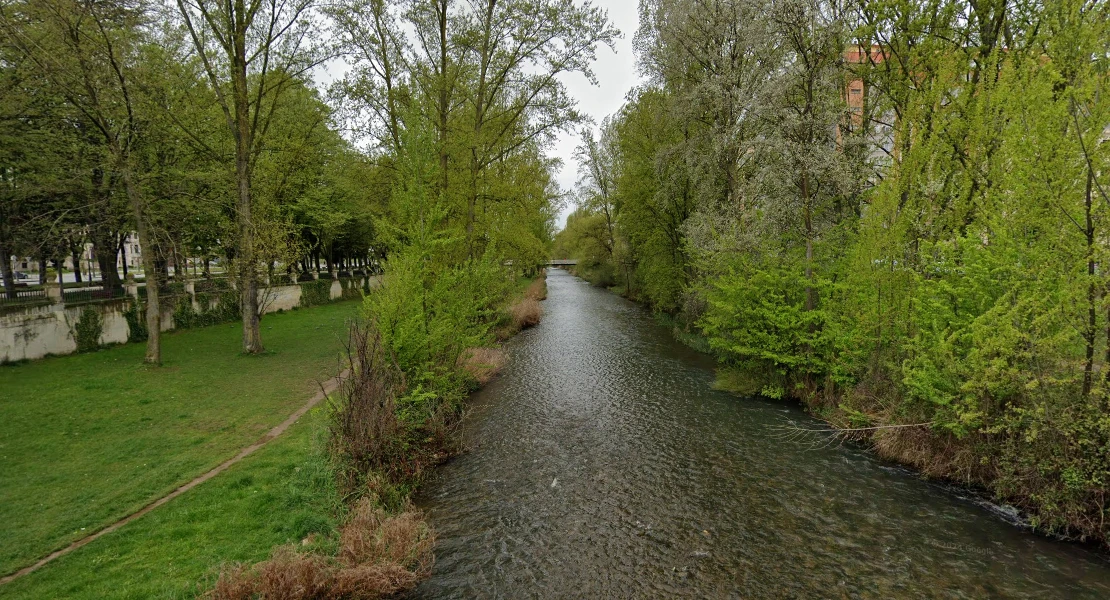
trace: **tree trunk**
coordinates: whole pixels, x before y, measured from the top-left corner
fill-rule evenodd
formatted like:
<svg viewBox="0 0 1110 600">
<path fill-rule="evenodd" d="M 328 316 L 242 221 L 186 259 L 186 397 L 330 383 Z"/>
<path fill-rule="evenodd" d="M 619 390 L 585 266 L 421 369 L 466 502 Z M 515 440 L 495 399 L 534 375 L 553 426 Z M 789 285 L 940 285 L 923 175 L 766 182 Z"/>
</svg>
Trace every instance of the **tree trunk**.
<svg viewBox="0 0 1110 600">
<path fill-rule="evenodd" d="M 116 267 L 117 261 L 118 245 L 115 234 L 111 232 L 93 232 L 93 250 L 96 261 L 101 274 L 101 285 L 106 289 L 112 290 L 120 289 L 121 285 L 119 274 Z"/>
<path fill-rule="evenodd" d="M 127 243 L 129 238 L 129 234 L 121 234 L 119 244 L 119 250 L 120 262 L 122 266 L 124 279 L 126 279 L 128 275 L 128 268 Z"/>
<path fill-rule="evenodd" d="M 1096 264 L 1094 253 L 1094 246 L 1095 242 L 1092 209 L 1092 198 L 1094 173 L 1089 167 L 1086 185 L 1085 207 L 1086 225 L 1085 231 L 1088 281 L 1087 295 L 1088 307 L 1088 321 L 1084 335 L 1086 346 L 1086 357 L 1083 381 L 1083 396 L 1088 398 L 1093 388 L 1094 370 L 1094 359 L 1097 321 L 1096 302 L 1097 297 L 1095 281 Z"/>
<path fill-rule="evenodd" d="M 809 181 L 808 174 L 803 172 L 802 177 L 802 190 L 804 202 L 805 252 L 805 276 L 807 283 L 805 294 L 805 308 L 807 312 L 815 310 L 817 302 L 816 290 L 813 284 L 814 274 L 812 262 L 813 258 L 813 228 L 811 204 L 809 196 Z"/>
<path fill-rule="evenodd" d="M 258 354 L 264 351 L 261 336 L 260 327 L 253 228 L 251 189 L 251 168 L 250 157 L 252 140 L 249 115 L 246 41 L 248 24 L 240 21 L 235 25 L 238 30 L 233 34 L 234 54 L 232 60 L 234 105 L 236 133 L 236 171 L 238 187 L 237 215 L 239 234 L 239 261 L 240 305 L 242 316 L 243 351 L 248 354 Z M 234 14 L 242 16 L 247 12 L 242 0 L 236 0 L 237 7 Z"/>
<path fill-rule="evenodd" d="M 438 130 L 438 142 L 439 150 L 441 198 L 446 197 L 448 186 L 448 164 L 449 159 L 447 145 L 449 109 L 448 68 L 447 43 L 448 7 L 448 0 L 438 0 L 436 4 L 440 39 L 440 58 L 439 73 L 440 79 L 438 104 L 437 109 L 439 119 Z"/>
<path fill-rule="evenodd" d="M 75 278 L 75 282 L 82 283 L 82 275 L 80 263 L 80 253 L 75 249 L 71 248 L 71 259 L 73 267 Z"/>
<path fill-rule="evenodd" d="M 146 274 L 146 285 L 147 299 L 145 316 L 148 333 L 146 352 L 144 358 L 146 364 L 161 365 L 161 351 L 160 344 L 161 320 L 159 279 L 154 261 L 153 246 L 145 217 L 140 193 L 132 178 L 129 165 L 124 164 L 121 173 L 125 189 L 136 224 L 139 245 L 142 249 L 142 258 L 144 270 Z"/>
<path fill-rule="evenodd" d="M 475 101 L 474 138 L 471 147 L 471 190 L 468 198 L 466 231 L 470 257 L 474 256 L 476 252 L 474 233 L 476 217 L 476 207 L 478 199 L 478 181 L 482 167 L 478 151 L 481 140 L 484 123 L 485 113 L 487 109 L 485 98 L 487 91 L 487 83 L 488 71 L 491 60 L 491 31 L 493 24 L 494 13 L 497 0 L 485 0 L 485 12 L 482 25 L 483 36 Z"/>
<path fill-rule="evenodd" d="M 2 259 L 2 264 L 0 264 L 0 275 L 2 273 L 3 285 L 7 298 L 13 300 L 17 297 L 17 293 L 11 259 L 12 251 L 10 247 L 4 242 L 0 242 L 0 259 Z"/>
</svg>

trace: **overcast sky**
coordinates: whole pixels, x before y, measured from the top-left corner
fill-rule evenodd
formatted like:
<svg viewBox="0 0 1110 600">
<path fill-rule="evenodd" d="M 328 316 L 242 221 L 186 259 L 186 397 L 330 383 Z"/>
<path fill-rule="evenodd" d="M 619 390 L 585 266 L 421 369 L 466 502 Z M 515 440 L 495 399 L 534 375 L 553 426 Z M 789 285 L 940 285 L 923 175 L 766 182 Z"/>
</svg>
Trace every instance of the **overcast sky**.
<svg viewBox="0 0 1110 600">
<path fill-rule="evenodd" d="M 629 90 L 640 82 L 635 66 L 635 58 L 632 41 L 638 27 L 638 0 L 593 0 L 593 4 L 607 10 L 611 21 L 622 33 L 622 38 L 615 43 L 615 52 L 603 46 L 598 52 L 594 70 L 597 77 L 598 86 L 591 85 L 584 76 L 578 74 L 561 77 L 572 97 L 577 99 L 580 110 L 594 119 L 596 126 L 605 117 L 620 109 Z M 574 158 L 574 151 L 579 143 L 579 136 L 562 134 L 550 153 L 564 161 L 558 180 L 564 191 L 572 190 L 577 179 L 578 165 Z M 567 215 L 575 208 L 568 205 L 559 217 L 558 227 L 562 229 Z"/>
</svg>

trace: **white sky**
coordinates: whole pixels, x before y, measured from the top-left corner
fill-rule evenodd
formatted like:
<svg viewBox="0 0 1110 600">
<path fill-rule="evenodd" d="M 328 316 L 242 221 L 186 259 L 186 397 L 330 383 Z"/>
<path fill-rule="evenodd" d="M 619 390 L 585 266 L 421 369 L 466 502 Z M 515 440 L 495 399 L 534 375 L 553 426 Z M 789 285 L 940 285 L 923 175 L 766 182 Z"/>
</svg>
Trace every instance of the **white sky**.
<svg viewBox="0 0 1110 600">
<path fill-rule="evenodd" d="M 571 96 L 578 100 L 579 110 L 593 118 L 595 130 L 603 118 L 618 111 L 623 104 L 627 93 L 642 81 L 636 72 L 635 59 L 632 41 L 639 25 L 637 0 L 593 0 L 593 4 L 607 10 L 611 23 L 624 34 L 615 44 L 615 52 L 606 47 L 598 49 L 594 70 L 598 82 L 597 86 L 591 85 L 582 74 L 567 75 L 561 78 Z M 578 165 L 574 158 L 574 151 L 579 143 L 579 136 L 562 134 L 549 154 L 563 160 L 563 166 L 557 180 L 564 191 L 572 191 L 577 179 Z M 574 206 L 570 205 L 564 208 L 558 219 L 557 227 L 561 229 Z"/>
</svg>

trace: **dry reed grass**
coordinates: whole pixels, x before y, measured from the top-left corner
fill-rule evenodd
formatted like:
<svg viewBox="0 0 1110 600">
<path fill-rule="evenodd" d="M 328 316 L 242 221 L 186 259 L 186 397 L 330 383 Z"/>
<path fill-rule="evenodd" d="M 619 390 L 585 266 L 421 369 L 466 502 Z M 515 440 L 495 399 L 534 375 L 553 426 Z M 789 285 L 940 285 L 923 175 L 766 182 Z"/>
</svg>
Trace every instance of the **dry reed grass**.
<svg viewBox="0 0 1110 600">
<path fill-rule="evenodd" d="M 503 367 L 506 361 L 506 354 L 501 350 L 496 348 L 481 347 L 477 348 L 469 348 L 462 353 L 458 359 L 457 366 L 469 374 L 481 385 L 485 385 L 497 375 Z"/>
<path fill-rule="evenodd" d="M 547 289 L 545 277 L 546 276 L 542 275 L 536 278 L 526 289 L 524 294 L 526 298 L 538 301 L 544 301 L 547 297 Z"/>
<path fill-rule="evenodd" d="M 333 558 L 310 554 L 301 554 L 289 547 L 279 548 L 271 559 L 253 567 L 233 566 L 222 573 L 214 588 L 206 595 L 209 600 L 347 600 L 384 598 L 411 589 L 432 570 L 434 535 L 421 515 L 410 510 L 392 517 L 365 498 L 357 504 L 340 533 L 339 557 Z"/>
<path fill-rule="evenodd" d="M 926 428 L 907 427 L 876 430 L 870 437 L 875 451 L 881 457 L 913 467 L 928 477 L 950 480 L 966 484 L 979 484 L 991 478 L 991 465 L 980 462 L 970 440 L 961 440 L 947 434 L 939 434 Z"/>
<path fill-rule="evenodd" d="M 513 327 L 517 330 L 525 329 L 539 324 L 543 313 L 543 309 L 539 302 L 535 299 L 526 297 L 510 307 L 509 311 Z"/>
</svg>

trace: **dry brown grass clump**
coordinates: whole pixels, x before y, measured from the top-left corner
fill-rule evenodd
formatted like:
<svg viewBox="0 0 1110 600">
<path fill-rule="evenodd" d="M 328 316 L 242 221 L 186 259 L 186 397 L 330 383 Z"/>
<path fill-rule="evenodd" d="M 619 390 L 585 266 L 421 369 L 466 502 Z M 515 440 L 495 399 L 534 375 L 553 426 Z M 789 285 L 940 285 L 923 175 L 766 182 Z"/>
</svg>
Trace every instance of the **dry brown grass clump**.
<svg viewBox="0 0 1110 600">
<path fill-rule="evenodd" d="M 535 299 L 526 297 L 510 307 L 509 312 L 511 317 L 512 325 L 515 329 L 520 330 L 537 325 L 540 321 L 543 313 L 543 309 L 539 302 Z"/>
<path fill-rule="evenodd" d="M 417 576 L 428 574 L 432 568 L 434 536 L 420 513 L 410 510 L 391 517 L 365 499 L 357 504 L 348 521 L 341 531 L 339 558 L 341 563 L 351 568 L 369 565 L 397 565 Z"/>
<path fill-rule="evenodd" d="M 525 291 L 525 297 L 537 301 L 544 301 L 547 297 L 547 289 L 545 275 L 536 278 Z"/>
<path fill-rule="evenodd" d="M 430 572 L 433 560 L 434 535 L 420 514 L 409 511 L 391 517 L 366 499 L 356 505 L 348 521 L 341 530 L 339 556 L 334 558 L 298 553 L 290 547 L 281 547 L 271 559 L 249 568 L 241 565 L 226 570 L 206 597 L 213 600 L 347 600 L 383 598 L 411 589 Z"/>
<path fill-rule="evenodd" d="M 970 440 L 960 440 L 949 434 L 938 434 L 925 427 L 881 428 L 870 437 L 875 450 L 881 457 L 914 467 L 928 477 L 941 478 L 968 484 L 980 483 L 991 478 L 990 466 L 979 461 Z"/>
<path fill-rule="evenodd" d="M 485 385 L 502 369 L 506 361 L 506 356 L 503 350 L 495 348 L 480 347 L 478 348 L 469 348 L 460 355 L 457 363 L 458 367 L 470 374 L 480 385 Z"/>
</svg>

